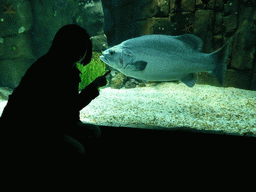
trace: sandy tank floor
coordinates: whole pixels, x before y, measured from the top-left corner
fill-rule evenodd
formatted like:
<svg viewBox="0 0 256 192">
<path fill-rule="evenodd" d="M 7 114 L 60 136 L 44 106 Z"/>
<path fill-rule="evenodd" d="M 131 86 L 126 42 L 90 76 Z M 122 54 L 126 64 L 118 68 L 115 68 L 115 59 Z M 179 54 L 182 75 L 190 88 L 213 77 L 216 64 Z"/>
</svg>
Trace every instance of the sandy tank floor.
<svg viewBox="0 0 256 192">
<path fill-rule="evenodd" d="M 162 83 L 158 84 L 148 84 L 147 87 L 130 89 L 113 89 L 109 88 L 101 89 L 100 96 L 94 100 L 85 108 L 80 112 L 81 121 L 94 123 L 100 125 L 134 127 L 142 128 L 151 125 L 171 128 L 174 127 L 190 127 L 202 130 L 221 130 L 230 133 L 238 133 L 242 135 L 248 133 L 256 136 L 256 91 L 252 91 L 233 88 L 214 87 L 207 85 L 196 85 L 192 88 L 187 87 L 184 83 Z"/>
<path fill-rule="evenodd" d="M 256 91 L 252 91 L 233 88 L 214 87 L 207 85 L 196 85 L 192 88 L 187 87 L 184 83 L 161 83 L 159 84 L 148 84 L 147 87 L 130 89 L 116 89 L 106 88 L 100 90 L 100 96 L 93 100 L 88 106 L 81 110 L 80 115 L 82 121 L 93 123 L 99 125 L 133 127 L 143 128 L 149 126 L 157 126 L 170 128 L 175 127 L 189 127 L 201 130 L 212 130 L 223 131 L 229 133 L 248 134 L 256 136 Z M 8 101 L 0 101 L 0 116 L 7 102 Z"/>
</svg>

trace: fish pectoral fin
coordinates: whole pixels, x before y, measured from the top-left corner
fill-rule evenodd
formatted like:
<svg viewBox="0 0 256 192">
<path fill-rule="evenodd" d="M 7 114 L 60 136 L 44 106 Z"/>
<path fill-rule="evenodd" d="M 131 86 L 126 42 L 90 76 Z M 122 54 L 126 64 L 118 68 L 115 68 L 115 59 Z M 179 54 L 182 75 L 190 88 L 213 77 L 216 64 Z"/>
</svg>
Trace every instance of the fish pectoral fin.
<svg viewBox="0 0 256 192">
<path fill-rule="evenodd" d="M 196 84 L 197 78 L 198 78 L 196 73 L 191 73 L 189 74 L 180 80 L 188 86 L 188 87 L 192 87 Z"/>
<path fill-rule="evenodd" d="M 136 71 L 142 71 L 146 68 L 147 64 L 147 62 L 143 61 L 137 61 L 129 65 L 132 65 L 135 72 Z"/>
</svg>

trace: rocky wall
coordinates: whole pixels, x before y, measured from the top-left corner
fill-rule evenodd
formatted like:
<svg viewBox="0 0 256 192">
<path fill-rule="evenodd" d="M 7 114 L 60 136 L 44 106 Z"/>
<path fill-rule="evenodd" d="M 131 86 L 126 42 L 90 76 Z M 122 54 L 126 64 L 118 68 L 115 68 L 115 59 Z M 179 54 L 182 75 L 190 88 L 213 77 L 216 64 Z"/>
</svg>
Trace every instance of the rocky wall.
<svg viewBox="0 0 256 192">
<path fill-rule="evenodd" d="M 200 37 L 204 43 L 203 52 L 209 53 L 218 49 L 227 41 L 233 37 L 228 60 L 228 68 L 225 79 L 224 86 L 229 87 L 236 87 L 246 89 L 256 90 L 255 41 L 256 34 L 256 5 L 255 0 L 145 0 L 101 0 L 83 0 L 0 0 L 0 86 L 10 87 L 14 89 L 19 84 L 20 80 L 27 70 L 35 60 L 45 54 L 50 48 L 52 39 L 59 28 L 67 24 L 74 23 L 78 24 L 86 29 L 93 38 L 93 50 L 98 51 L 105 49 L 107 45 L 105 33 L 108 38 L 108 42 L 110 46 L 116 45 L 127 39 L 148 34 L 156 34 L 179 35 L 187 33 L 191 33 Z M 213 76 L 207 73 L 200 73 L 198 83 L 205 83 L 220 86 Z"/>
<path fill-rule="evenodd" d="M 108 38 L 108 42 L 110 46 L 118 44 L 127 39 L 143 35 L 152 34 L 181 35 L 187 33 L 195 34 L 201 38 L 204 43 L 203 52 L 210 53 L 217 50 L 228 40 L 232 41 L 229 54 L 228 63 L 228 68 L 224 84 L 225 87 L 234 87 L 246 89 L 256 90 L 256 61 L 255 57 L 256 33 L 256 4 L 255 0 L 168 0 L 128 0 L 124 1 L 116 0 L 102 0 L 105 17 L 105 33 Z M 216 79 L 211 75 L 207 73 L 200 73 L 198 83 L 203 83 L 213 85 L 220 86 Z"/>
<path fill-rule="evenodd" d="M 72 0 L 0 0 L 0 86 L 9 87 L 13 89 L 17 87 L 26 70 L 33 64 L 36 59 L 47 53 L 51 45 L 51 43 L 58 29 L 67 24 L 75 23 L 85 28 L 92 37 L 94 51 L 99 51 L 105 49 L 107 46 L 107 41 L 103 31 L 104 17 L 101 0 L 88 1 Z"/>
</svg>

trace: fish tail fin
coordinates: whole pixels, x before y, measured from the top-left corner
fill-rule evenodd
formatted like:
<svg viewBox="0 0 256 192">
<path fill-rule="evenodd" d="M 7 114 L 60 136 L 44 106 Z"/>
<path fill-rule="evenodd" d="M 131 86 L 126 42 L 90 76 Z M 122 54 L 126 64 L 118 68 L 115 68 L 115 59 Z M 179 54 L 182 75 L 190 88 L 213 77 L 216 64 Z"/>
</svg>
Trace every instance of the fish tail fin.
<svg viewBox="0 0 256 192">
<path fill-rule="evenodd" d="M 213 75 L 217 78 L 220 84 L 223 85 L 225 75 L 226 69 L 227 71 L 227 66 L 226 61 L 228 57 L 229 50 L 229 46 L 230 42 L 229 40 L 222 48 L 212 53 L 211 54 L 212 59 L 213 57 L 214 62 L 216 65 L 215 69 L 212 71 Z"/>
</svg>

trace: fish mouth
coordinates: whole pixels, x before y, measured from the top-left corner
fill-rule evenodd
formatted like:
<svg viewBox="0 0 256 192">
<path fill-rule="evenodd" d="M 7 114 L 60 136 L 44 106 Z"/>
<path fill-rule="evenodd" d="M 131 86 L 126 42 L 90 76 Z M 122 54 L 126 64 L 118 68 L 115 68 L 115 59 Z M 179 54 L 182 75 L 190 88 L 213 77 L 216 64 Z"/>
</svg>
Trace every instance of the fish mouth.
<svg viewBox="0 0 256 192">
<path fill-rule="evenodd" d="M 101 59 L 104 63 L 108 64 L 109 63 L 105 56 L 101 55 L 100 57 L 100 61 Z"/>
</svg>

